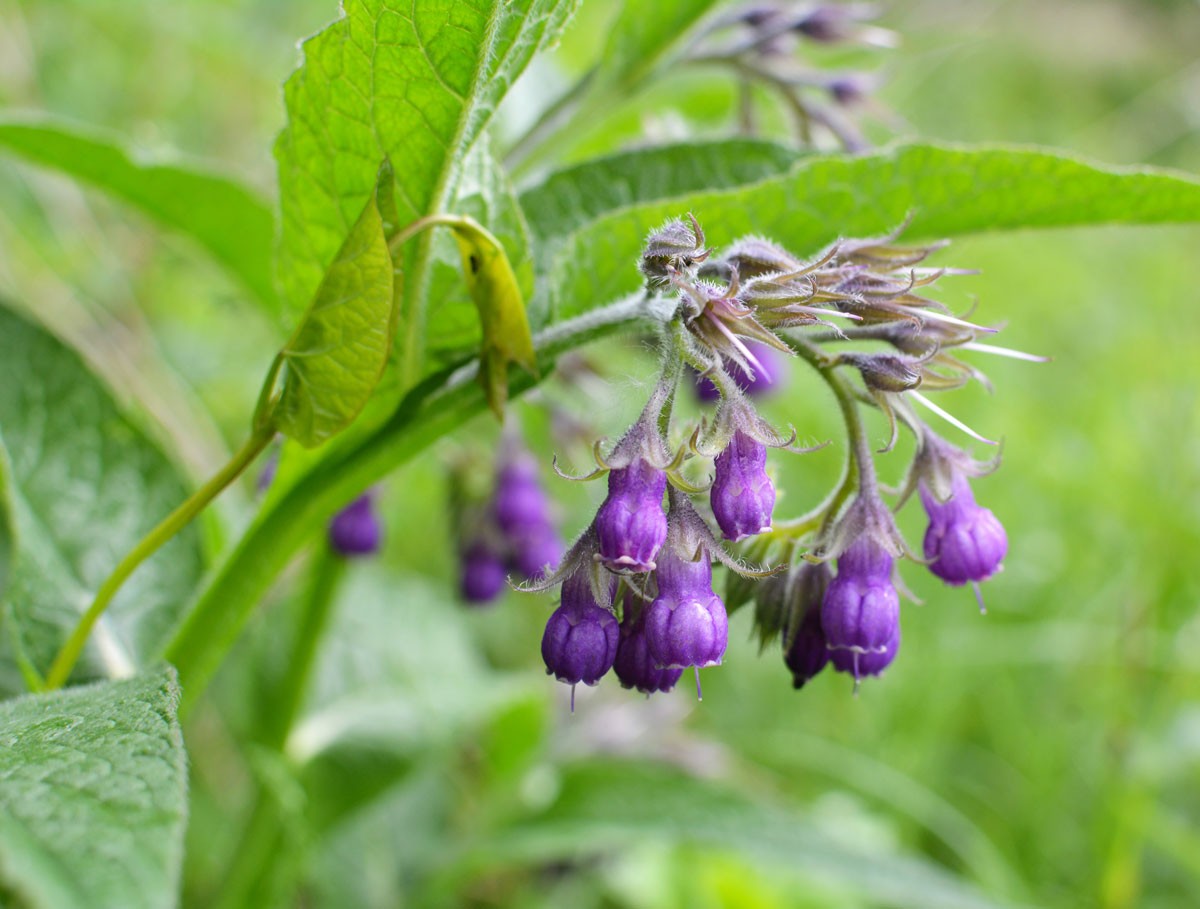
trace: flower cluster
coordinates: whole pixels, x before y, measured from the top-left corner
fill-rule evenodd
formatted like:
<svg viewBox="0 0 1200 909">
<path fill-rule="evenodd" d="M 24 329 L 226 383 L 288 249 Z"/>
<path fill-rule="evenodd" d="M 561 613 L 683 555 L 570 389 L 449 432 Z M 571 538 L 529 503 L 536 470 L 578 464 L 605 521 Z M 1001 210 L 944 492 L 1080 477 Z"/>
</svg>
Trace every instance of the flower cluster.
<svg viewBox="0 0 1200 909">
<path fill-rule="evenodd" d="M 510 571 L 527 580 L 538 580 L 559 564 L 564 548 L 550 501 L 540 483 L 536 459 L 521 446 L 514 435 L 508 435 L 502 444 L 490 499 L 483 503 L 465 501 L 471 498 L 460 487 L 456 496 L 460 535 L 460 594 L 467 603 L 481 605 L 494 601 L 503 592 Z"/>
<path fill-rule="evenodd" d="M 761 236 L 740 240 L 718 255 L 693 217 L 669 222 L 648 238 L 641 264 L 648 294 L 675 301 L 660 329 L 661 374 L 639 416 L 607 453 L 595 443 L 596 470 L 576 480 L 607 478 L 608 494 L 557 570 L 525 587 L 545 591 L 561 584 L 561 604 L 548 621 L 541 649 L 548 673 L 571 685 L 594 685 L 612 668 L 623 686 L 647 693 L 671 691 L 685 668 L 699 669 L 721 665 L 728 639 L 728 614 L 753 598 L 756 628 L 764 643 L 779 634 L 786 664 L 798 689 L 830 665 L 859 679 L 880 674 L 896 659 L 901 641 L 899 559 L 920 563 L 949 585 L 978 584 L 998 571 L 1008 546 L 1004 529 L 992 512 L 976 503 L 968 480 L 995 469 L 947 442 L 917 415 L 918 404 L 985 441 L 920 393 L 987 379 L 957 353 L 971 350 L 1034 358 L 976 341 L 993 330 L 965 320 L 924 294 L 941 276 L 966 272 L 923 265 L 943 244 L 901 245 L 897 233 L 834 243 L 807 262 Z M 794 356 L 805 361 L 832 390 L 847 426 L 847 461 L 841 482 L 816 509 L 792 520 L 776 520 L 777 490 L 768 466 L 770 448 L 800 453 L 794 428 L 782 433 L 758 413 L 753 399 L 765 380 L 778 381 L 780 359 Z M 888 451 L 902 425 L 917 437 L 917 452 L 893 506 L 884 500 L 859 410 L 866 406 L 882 411 L 893 429 Z M 717 394 L 717 411 L 689 427 L 674 426 L 673 405 L 679 377 L 687 366 Z M 921 555 L 911 549 L 898 531 L 893 512 L 915 495 L 930 518 Z M 724 599 L 713 588 L 714 562 L 730 571 Z M 747 562 L 771 562 L 773 552 L 782 556 L 776 568 L 750 570 Z M 708 481 L 696 482 L 696 461 L 712 465 Z M 692 500 L 704 496 L 706 517 Z"/>
</svg>

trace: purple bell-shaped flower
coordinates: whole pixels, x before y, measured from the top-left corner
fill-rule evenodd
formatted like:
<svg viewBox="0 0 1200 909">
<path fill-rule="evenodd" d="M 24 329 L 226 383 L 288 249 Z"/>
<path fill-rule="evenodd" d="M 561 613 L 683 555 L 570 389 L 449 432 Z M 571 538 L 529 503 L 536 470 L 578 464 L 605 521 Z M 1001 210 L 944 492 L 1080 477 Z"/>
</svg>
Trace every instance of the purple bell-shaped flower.
<svg viewBox="0 0 1200 909">
<path fill-rule="evenodd" d="M 710 494 L 710 502 L 718 524 L 727 539 L 735 541 L 770 530 L 772 512 L 776 497 L 774 486 L 766 471 L 766 444 L 737 429 L 727 445 L 715 458 L 715 476 Z"/>
<path fill-rule="evenodd" d="M 938 501 L 924 480 L 919 485 L 921 500 L 931 521 L 924 537 L 923 550 L 931 571 L 945 582 L 954 586 L 987 580 L 998 570 L 1007 551 L 1007 538 L 1004 528 L 992 511 L 976 503 L 966 476 L 957 471 L 951 479 L 951 497 L 943 503 Z"/>
<path fill-rule="evenodd" d="M 861 654 L 884 653 L 896 634 L 899 624 L 899 598 L 891 579 L 893 557 L 870 533 L 863 533 L 837 559 L 838 573 L 825 591 L 821 611 L 821 623 L 828 648 L 833 651 L 845 650 Z"/>
<path fill-rule="evenodd" d="M 563 545 L 556 528 L 550 502 L 539 482 L 536 462 L 528 453 L 511 444 L 508 454 L 498 472 L 492 507 L 492 514 L 496 524 L 508 543 L 511 564 L 526 578 L 535 580 L 543 576 L 547 567 L 556 568 L 563 555 Z"/>
<path fill-rule="evenodd" d="M 642 609 L 634 619 L 632 615 L 632 597 L 627 597 L 625 607 L 625 618 L 621 625 L 619 643 L 613 668 L 623 687 L 636 690 L 646 694 L 671 691 L 680 679 L 683 670 L 678 668 L 658 668 L 650 654 L 646 637 L 645 622 L 646 608 Z"/>
<path fill-rule="evenodd" d="M 590 570 L 585 566 L 563 581 L 561 604 L 550 617 L 543 636 L 541 650 L 548 674 L 563 682 L 573 686 L 581 682 L 594 686 L 612 667 L 619 642 L 619 626 L 613 613 L 596 603 L 589 578 Z M 575 694 L 572 689 L 572 709 Z"/>
<path fill-rule="evenodd" d="M 719 666 L 727 645 L 728 623 L 723 601 L 713 592 L 711 562 L 708 548 L 689 524 L 701 521 L 683 495 L 672 494 L 672 531 L 661 553 L 655 576 L 658 594 L 645 612 L 646 635 L 649 652 L 656 666 L 667 668 Z"/>
<path fill-rule="evenodd" d="M 331 520 L 328 531 L 330 544 L 335 551 L 344 556 L 361 556 L 373 554 L 380 548 L 382 535 L 381 523 L 375 513 L 371 493 L 366 493 L 356 499 L 344 508 Z"/>
<path fill-rule="evenodd" d="M 608 478 L 608 495 L 595 516 L 595 525 L 601 559 L 612 569 L 639 572 L 653 570 L 660 550 L 667 536 L 667 519 L 662 507 L 662 499 L 667 483 L 666 473 L 642 457 L 635 457 L 627 466 L 611 469 Z"/>
<path fill-rule="evenodd" d="M 763 343 L 754 341 L 745 341 L 746 346 L 758 361 L 762 368 L 754 370 L 752 375 L 748 373 L 738 364 L 732 360 L 725 360 L 724 365 L 727 372 L 742 391 L 753 397 L 761 397 L 778 388 L 785 378 L 786 368 L 782 355 L 772 347 Z M 720 393 L 716 385 L 706 376 L 695 374 L 695 388 L 697 396 L 701 401 L 711 402 L 720 399 Z"/>
</svg>

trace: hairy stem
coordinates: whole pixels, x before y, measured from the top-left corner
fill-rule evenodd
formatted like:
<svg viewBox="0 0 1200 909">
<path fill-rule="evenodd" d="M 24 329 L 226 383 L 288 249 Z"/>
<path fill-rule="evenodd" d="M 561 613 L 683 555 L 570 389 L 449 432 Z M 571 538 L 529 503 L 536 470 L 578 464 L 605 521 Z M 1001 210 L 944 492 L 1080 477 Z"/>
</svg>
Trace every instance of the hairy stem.
<svg viewBox="0 0 1200 909">
<path fill-rule="evenodd" d="M 92 629 L 124 582 L 138 566 L 185 526 L 240 474 L 269 443 L 275 434 L 273 426 L 257 426 L 250 438 L 221 470 L 147 534 L 122 560 L 99 588 L 94 599 L 55 658 L 46 677 L 46 688 L 54 689 L 65 683 L 76 663 Z"/>
</svg>

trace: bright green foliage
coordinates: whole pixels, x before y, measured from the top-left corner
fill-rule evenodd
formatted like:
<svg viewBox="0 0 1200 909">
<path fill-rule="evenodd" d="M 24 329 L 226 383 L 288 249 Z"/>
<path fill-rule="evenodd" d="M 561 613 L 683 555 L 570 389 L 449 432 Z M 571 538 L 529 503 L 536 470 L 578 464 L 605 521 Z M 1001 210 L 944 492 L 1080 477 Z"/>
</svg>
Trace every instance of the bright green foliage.
<svg viewBox="0 0 1200 909">
<path fill-rule="evenodd" d="M 639 284 L 638 274 L 630 268 L 611 268 L 611 263 L 635 260 L 648 230 L 687 211 L 693 212 L 707 232 L 709 244 L 722 245 L 747 234 L 764 234 L 802 256 L 841 236 L 868 236 L 896 228 L 911 218 L 904 236 L 918 239 L 1009 229 L 1111 223 L 1169 223 L 1200 219 L 1200 180 L 1181 174 L 1152 170 L 1102 168 L 1064 155 L 1024 149 L 987 148 L 973 149 L 917 143 L 857 157 L 814 157 L 800 160 L 788 173 L 744 187 L 687 193 L 670 200 L 628 206 L 579 229 L 558 253 L 552 279 L 539 289 L 549 295 L 555 318 L 570 316 L 634 290 Z"/>
<path fill-rule="evenodd" d="M 129 909 L 175 905 L 186 816 L 186 757 L 176 711 L 179 693 L 173 668 L 166 666 L 129 679 L 47 694 L 29 695 L 0 704 L 0 901 L 32 909 Z"/>
<path fill-rule="evenodd" d="M 765 805 L 735 791 L 650 761 L 626 762 L 609 760 L 602 762 L 586 762 L 564 768 L 559 794 L 546 810 L 503 829 L 471 854 L 468 862 L 481 864 L 565 860 L 580 853 L 656 841 L 692 843 L 737 850 L 760 862 L 779 863 L 790 870 L 836 886 L 846 899 L 857 893 L 883 905 L 928 908 L 978 909 L 997 905 L 948 874 L 940 873 L 928 863 L 890 855 L 883 856 L 839 842 L 817 825 L 781 807 Z"/>
<path fill-rule="evenodd" d="M 465 0 L 461 2 L 410 3 L 397 0 L 348 0 L 343 18 L 304 44 L 304 64 L 284 86 L 289 122 L 277 145 L 282 216 L 281 277 L 288 304 L 297 309 L 307 303 L 373 188 L 377 161 L 388 155 L 395 167 L 400 225 L 443 208 L 452 197 L 455 172 L 463 155 L 480 134 L 502 96 L 537 50 L 553 40 L 574 8 L 573 0 Z"/>
<path fill-rule="evenodd" d="M 636 150 L 598 159 L 559 171 L 537 186 L 522 193 L 519 201 L 529 217 L 529 227 L 543 245 L 552 245 L 590 221 L 627 206 L 640 205 L 700 191 L 743 186 L 783 173 L 802 156 L 798 151 L 771 142 L 740 139 Z"/>
<path fill-rule="evenodd" d="M 669 65 L 684 46 L 691 30 L 710 10 L 718 5 L 717 0 L 659 0 L 651 7 L 637 0 L 627 0 L 613 24 L 600 66 L 599 81 L 603 84 L 618 86 L 627 92 Z"/>
<path fill-rule="evenodd" d="M 270 275 L 271 251 L 274 240 L 274 223 L 270 208 L 247 189 L 225 177 L 175 165 L 142 163 L 110 139 L 54 120 L 6 120 L 0 121 L 0 146 L 42 166 L 56 169 L 97 187 L 134 206 L 167 227 L 190 236 L 239 279 L 262 302 L 272 308 L 278 306 Z"/>
<path fill-rule="evenodd" d="M 11 460 L 12 500 L 18 547 L 7 597 L 14 621 L 0 626 L 0 691 L 21 691 L 23 686 L 15 671 L 14 648 L 20 647 L 42 672 L 109 572 L 146 532 L 187 496 L 187 489 L 175 468 L 136 424 L 121 412 L 108 393 L 74 353 L 44 331 L 0 307 L 0 436 Z M 199 535 L 187 528 L 131 577 L 97 627 L 81 674 L 87 678 L 111 669 L 137 667 L 161 646 L 201 574 Z"/>
<path fill-rule="evenodd" d="M 11 493 L 11 468 L 7 452 L 0 441 L 0 603 L 4 602 L 3 598 L 8 581 L 13 556 L 15 530 L 13 524 Z"/>
<path fill-rule="evenodd" d="M 312 304 L 281 354 L 284 366 L 283 389 L 272 416 L 277 430 L 309 447 L 316 446 L 348 425 L 363 409 L 380 378 L 392 347 L 399 305 L 392 257 L 388 247 L 388 236 L 395 230 L 395 213 L 391 206 L 393 179 L 389 164 L 380 168 L 376 193 L 371 197 L 322 280 Z"/>
</svg>

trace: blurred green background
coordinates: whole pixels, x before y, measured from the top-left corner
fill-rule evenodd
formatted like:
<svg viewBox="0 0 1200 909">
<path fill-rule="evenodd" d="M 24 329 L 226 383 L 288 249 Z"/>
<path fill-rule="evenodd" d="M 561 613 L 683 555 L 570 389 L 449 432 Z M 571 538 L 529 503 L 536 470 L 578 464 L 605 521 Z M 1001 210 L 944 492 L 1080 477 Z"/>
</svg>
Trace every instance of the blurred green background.
<svg viewBox="0 0 1200 909">
<path fill-rule="evenodd" d="M 489 611 L 467 612 L 454 601 L 454 552 L 445 511 L 445 458 L 494 442 L 497 429 L 483 418 L 386 483 L 387 551 L 374 565 L 352 565 L 293 756 L 310 756 L 310 789 L 277 874 L 302 880 L 304 905 L 729 906 L 958 905 L 935 889 L 945 873 L 961 876 L 998 904 L 1189 907 L 1200 902 L 1200 228 L 1185 227 L 1004 234 L 955 243 L 938 261 L 982 271 L 945 282 L 941 298 L 959 310 L 978 300 L 977 319 L 1007 323 L 1000 344 L 1055 356 L 1046 366 L 975 357 L 996 383 L 995 396 L 974 387 L 940 399 L 984 434 L 1005 439 L 1003 469 L 975 487 L 1009 529 L 1007 569 L 985 588 L 990 610 L 981 618 L 970 595 L 907 565 L 904 578 L 925 604 L 904 606 L 904 647 L 892 670 L 852 697 L 849 678 L 827 672 L 796 693 L 774 647 L 758 656 L 747 609 L 734 616 L 725 666 L 705 672 L 702 704 L 686 679 L 674 694 L 644 701 L 607 680 L 567 712 L 567 689 L 544 678 L 537 648 L 550 599 L 511 594 Z M 879 97 L 909 135 L 952 140 L 1044 143 L 1114 163 L 1150 163 L 1200 172 L 1200 2 L 934 0 L 892 4 L 880 21 L 904 37 L 898 50 L 858 56 L 887 75 Z M 160 434 L 199 477 L 240 434 L 280 331 L 189 244 L 72 182 L 0 157 L 0 297 L 31 312 L 85 351 L 122 395 L 168 427 Z M 0 105 L 51 112 L 127 135 L 141 148 L 199 159 L 273 193 L 272 140 L 282 124 L 281 82 L 297 61 L 295 42 L 334 17 L 332 0 L 0 0 Z M 189 731 L 193 797 L 185 896 L 202 904 L 236 851 L 251 778 L 276 779 L 238 739 L 255 714 L 246 706 L 309 569 L 301 563 L 281 584 Z M 615 149 L 638 134 L 678 139 L 728 130 L 733 94 L 719 75 L 682 72 L 559 151 L 564 161 Z M 801 513 L 823 495 L 842 458 L 835 410 L 820 385 L 796 366 L 790 386 L 766 411 L 835 446 L 805 458 L 773 456 L 783 490 L 777 514 Z M 653 362 L 635 338 L 590 355 L 613 365 L 603 387 L 542 392 L 615 435 Z M 552 58 L 537 65 L 506 107 L 514 124 L 596 56 L 609 4 L 592 0 Z M 570 534 L 582 527 L 603 491 L 547 478 Z M 214 549 L 249 513 L 248 494 L 208 525 Z M 554 449 L 540 405 L 518 408 L 537 450 Z M 882 458 L 884 476 L 899 477 L 910 447 Z M 839 843 L 865 855 L 860 865 L 837 866 Z M 909 507 L 901 524 L 916 541 L 922 521 Z M 584 450 L 558 447 L 568 464 L 584 466 Z M 777 827 L 738 806 L 767 806 Z"/>
</svg>

